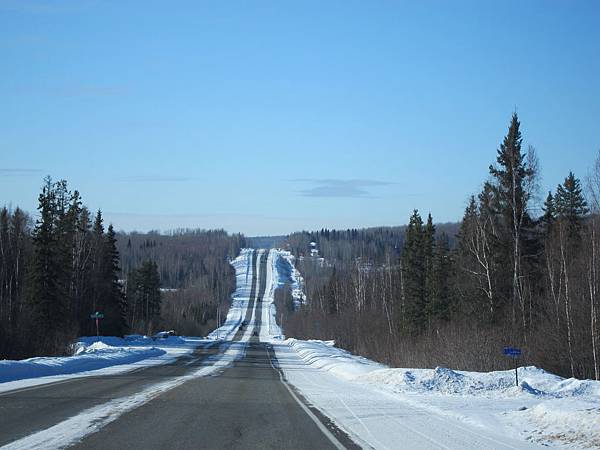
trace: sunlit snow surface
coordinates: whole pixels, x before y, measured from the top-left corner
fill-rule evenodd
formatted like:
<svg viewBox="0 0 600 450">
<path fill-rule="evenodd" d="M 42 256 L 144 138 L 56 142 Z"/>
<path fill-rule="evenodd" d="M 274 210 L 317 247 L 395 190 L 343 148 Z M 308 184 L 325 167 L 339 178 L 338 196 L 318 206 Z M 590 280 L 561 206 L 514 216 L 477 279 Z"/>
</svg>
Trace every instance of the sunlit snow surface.
<svg viewBox="0 0 600 450">
<path fill-rule="evenodd" d="M 81 337 L 75 345 L 73 357 L 41 357 L 18 361 L 0 360 L 0 392 L 28 387 L 85 376 L 112 375 L 154 365 L 170 363 L 179 357 L 191 354 L 197 346 L 213 344 L 218 335 L 221 340 L 231 339 L 237 330 L 248 305 L 253 271 L 257 269 L 251 267 L 253 250 L 244 248 L 232 264 L 236 271 L 237 288 L 233 296 L 232 305 L 225 322 L 218 332 L 212 332 L 207 338 L 171 336 L 165 339 L 153 339 L 147 336 L 133 335 L 124 338 L 101 336 L 99 342 L 96 337 Z M 249 332 L 243 337 L 242 341 L 249 340 Z"/>
<path fill-rule="evenodd" d="M 335 347 L 332 341 L 286 339 L 282 341 L 275 336 L 272 341 L 279 364 L 288 380 L 311 403 L 331 418 L 359 443 L 381 449 L 408 448 L 490 449 L 551 447 L 566 448 L 600 448 L 600 381 L 565 379 L 535 367 L 519 367 L 519 387 L 515 386 L 514 371 L 480 372 L 455 371 L 445 368 L 422 369 L 390 368 Z M 271 257 L 276 259 L 278 254 L 287 259 L 287 252 L 272 252 Z M 273 276 L 285 278 L 288 274 L 275 272 Z M 281 285 L 285 280 L 280 278 L 275 284 Z"/>
<path fill-rule="evenodd" d="M 187 353 L 191 353 L 200 345 L 219 345 L 218 353 L 202 361 L 202 366 L 191 370 L 186 375 L 171 378 L 145 387 L 135 394 L 114 399 L 102 404 L 85 410 L 70 418 L 4 446 L 2 450 L 49 449 L 64 448 L 79 441 L 89 434 L 97 431 L 109 423 L 115 421 L 122 415 L 138 407 L 194 378 L 208 376 L 224 369 L 245 355 L 246 347 L 253 331 L 250 325 L 238 341 L 231 341 L 247 308 L 252 274 L 255 269 L 258 275 L 259 266 L 252 268 L 252 250 L 243 250 L 240 256 L 232 263 L 236 271 L 237 284 L 236 296 L 224 326 L 216 334 L 219 339 L 211 335 L 208 339 L 176 337 L 154 340 L 139 335 L 127 340 L 130 346 L 119 347 L 125 343 L 122 339 L 112 337 L 102 338 L 102 342 L 96 342 L 91 338 L 83 338 L 78 345 L 77 355 L 69 358 L 43 358 L 59 366 L 66 366 L 86 355 L 94 355 L 101 360 L 103 353 L 121 353 L 134 351 L 140 342 L 153 343 L 152 347 L 145 350 L 161 352 L 160 356 L 154 357 L 149 356 L 136 364 L 122 364 L 91 371 L 76 373 L 59 377 L 45 377 L 28 379 L 0 384 L 0 390 L 13 390 L 76 377 L 119 373 L 128 370 L 169 362 Z M 37 373 L 33 370 L 28 373 L 33 377 Z M 256 316 L 253 309 L 252 322 Z M 14 365 L 17 361 L 5 362 Z"/>
<path fill-rule="evenodd" d="M 134 395 L 116 399 L 85 411 L 48 429 L 40 431 L 11 444 L 6 448 L 56 448 L 72 443 L 163 393 L 195 377 L 205 376 L 222 370 L 244 355 L 247 342 L 251 336 L 255 319 L 261 319 L 260 340 L 272 344 L 284 376 L 308 402 L 318 408 L 362 446 L 383 449 L 513 449 L 538 448 L 542 445 L 557 448 L 600 448 L 600 381 L 564 379 L 534 367 L 519 368 L 520 386 L 514 386 L 514 371 L 504 371 L 484 373 L 456 371 L 445 368 L 418 369 L 402 368 L 393 369 L 337 348 L 332 341 L 285 339 L 276 321 L 274 290 L 287 282 L 291 284 L 299 301 L 306 301 L 300 292 L 301 281 L 289 252 L 274 250 L 267 255 L 265 296 L 252 311 L 250 321 L 239 342 L 231 342 L 248 309 L 253 274 L 260 276 L 260 264 L 252 265 L 252 250 L 246 249 L 231 263 L 236 271 L 237 286 L 225 323 L 206 338 L 173 337 L 156 340 L 141 336 L 133 336 L 128 339 L 104 338 L 98 344 L 95 338 L 82 338 L 77 345 L 75 356 L 67 358 L 34 358 L 23 361 L 0 361 L 0 392 L 76 377 L 119 373 L 156 364 L 163 364 L 190 353 L 199 345 L 218 345 L 220 351 L 183 377 L 174 377 L 149 386 Z"/>
</svg>

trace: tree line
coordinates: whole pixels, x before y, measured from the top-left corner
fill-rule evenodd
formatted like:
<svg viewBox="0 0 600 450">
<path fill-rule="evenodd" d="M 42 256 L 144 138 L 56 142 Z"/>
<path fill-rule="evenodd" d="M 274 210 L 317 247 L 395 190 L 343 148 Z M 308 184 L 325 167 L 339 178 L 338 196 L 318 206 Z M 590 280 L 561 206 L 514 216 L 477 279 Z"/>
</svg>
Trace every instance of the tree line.
<svg viewBox="0 0 600 450">
<path fill-rule="evenodd" d="M 580 180 L 570 171 L 554 191 L 547 194 L 540 213 L 536 214 L 539 173 L 539 164 L 534 147 L 524 149 L 518 116 L 514 114 L 480 193 L 469 198 L 462 221 L 455 225 L 435 225 L 430 214 L 424 221 L 419 211 L 414 211 L 407 226 L 395 233 L 387 229 L 336 232 L 329 230 L 290 236 L 289 246 L 299 257 L 299 267 L 305 278 L 309 303 L 298 311 L 285 313 L 286 333 L 300 337 L 332 338 L 348 349 L 393 365 L 425 367 L 444 365 L 460 369 L 487 370 L 507 368 L 510 363 L 501 353 L 504 345 L 524 348 L 524 363 L 537 365 L 566 376 L 600 379 L 600 343 L 598 318 L 600 279 L 600 203 L 600 155 L 586 181 L 586 193 Z M 315 241 L 325 261 L 306 256 L 307 239 Z"/>
<path fill-rule="evenodd" d="M 186 331 L 196 331 L 207 322 L 208 299 L 217 306 L 234 288 L 235 279 L 226 259 L 238 252 L 243 236 L 229 236 L 221 231 L 179 231 L 168 235 L 152 234 L 152 239 L 145 235 L 116 233 L 112 225 L 105 226 L 101 211 L 92 214 L 83 204 L 79 192 L 70 190 L 65 180 L 55 181 L 47 176 L 38 199 L 38 213 L 35 221 L 21 209 L 0 208 L 0 358 L 19 358 L 38 355 L 65 354 L 71 342 L 78 336 L 96 334 L 95 325 L 90 315 L 97 311 L 104 314 L 100 327 L 101 334 L 118 336 L 127 333 L 151 333 L 160 327 L 173 328 L 182 324 L 181 317 L 186 317 Z M 163 277 L 181 289 L 166 306 L 161 289 Z M 203 297 L 198 299 L 184 289 L 201 289 Z M 139 250 L 140 240 L 145 240 L 145 250 Z M 187 248 L 187 254 L 182 255 L 181 248 Z"/>
<path fill-rule="evenodd" d="M 202 230 L 178 229 L 162 234 L 157 232 L 141 233 L 118 233 L 117 238 L 117 247 L 121 256 L 122 274 L 127 290 L 136 285 L 139 276 L 135 269 L 143 270 L 144 262 L 152 261 L 155 265 L 163 288 L 160 318 L 164 326 L 186 335 L 203 335 L 215 328 L 219 309 L 221 317 L 225 317 L 228 309 L 230 296 L 235 288 L 235 272 L 229 263 L 247 243 L 245 237 L 240 234 L 229 234 L 223 230 Z M 142 294 L 129 310 L 130 316 L 130 323 L 134 326 L 144 323 L 143 316 L 146 312 L 146 303 Z"/>
</svg>

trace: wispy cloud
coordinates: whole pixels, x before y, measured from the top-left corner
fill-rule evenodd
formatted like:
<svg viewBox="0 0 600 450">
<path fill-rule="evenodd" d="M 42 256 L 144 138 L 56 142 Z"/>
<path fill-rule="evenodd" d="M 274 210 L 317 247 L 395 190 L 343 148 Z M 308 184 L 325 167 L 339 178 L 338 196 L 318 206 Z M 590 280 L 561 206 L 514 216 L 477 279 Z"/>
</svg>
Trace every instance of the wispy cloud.
<svg viewBox="0 0 600 450">
<path fill-rule="evenodd" d="M 130 176 L 118 178 L 118 181 L 125 182 L 142 182 L 140 183 L 149 182 L 181 182 L 192 181 L 196 179 L 196 178 L 184 176 L 153 175 L 142 175 L 138 176 Z"/>
<path fill-rule="evenodd" d="M 43 172 L 41 169 L 36 169 L 14 168 L 0 168 L 0 175 L 5 176 L 21 177 L 26 176 L 39 176 L 39 174 Z"/>
<path fill-rule="evenodd" d="M 296 179 L 290 181 L 311 184 L 311 187 L 298 191 L 301 195 L 306 197 L 339 198 L 343 197 L 348 198 L 375 198 L 368 188 L 392 185 L 394 183 L 377 180 L 363 179 Z"/>
</svg>

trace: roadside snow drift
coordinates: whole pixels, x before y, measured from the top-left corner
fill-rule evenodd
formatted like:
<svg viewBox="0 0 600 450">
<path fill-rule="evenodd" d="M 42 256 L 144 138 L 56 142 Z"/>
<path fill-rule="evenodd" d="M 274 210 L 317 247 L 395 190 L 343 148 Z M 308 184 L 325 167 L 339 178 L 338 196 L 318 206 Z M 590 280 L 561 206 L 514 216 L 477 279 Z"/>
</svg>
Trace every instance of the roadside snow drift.
<svg viewBox="0 0 600 450">
<path fill-rule="evenodd" d="M 28 378 L 70 374 L 104 368 L 109 366 L 134 363 L 150 357 L 165 355 L 166 351 L 153 347 L 146 348 L 112 347 L 100 341 L 88 347 L 80 347 L 76 355 L 69 357 L 40 357 L 17 361 L 0 361 L 0 383 Z"/>
<path fill-rule="evenodd" d="M 515 386 L 514 370 L 487 372 L 459 371 L 441 367 L 429 369 L 391 368 L 335 347 L 333 341 L 282 339 L 279 331 L 270 335 L 279 365 L 288 381 L 312 404 L 329 417 L 363 446 L 386 449 L 398 448 L 399 442 L 406 448 L 496 449 L 537 448 L 541 445 L 559 448 L 600 448 L 600 381 L 566 379 L 532 366 L 518 368 L 519 386 Z M 272 250 L 274 287 L 282 286 L 291 280 L 292 260 L 288 252 Z M 263 299 L 269 309 L 269 318 L 274 321 L 273 292 Z"/>
<path fill-rule="evenodd" d="M 194 349 L 206 342 L 199 338 L 171 336 L 167 338 L 155 340 L 147 336 L 131 335 L 124 338 L 109 336 L 101 336 L 99 341 L 95 337 L 81 337 L 73 346 L 73 356 L 63 357 L 39 357 L 22 360 L 0 360 L 0 392 L 43 384 L 75 377 L 123 373 L 144 366 L 149 366 L 168 363 L 181 356 L 192 353 Z"/>
</svg>

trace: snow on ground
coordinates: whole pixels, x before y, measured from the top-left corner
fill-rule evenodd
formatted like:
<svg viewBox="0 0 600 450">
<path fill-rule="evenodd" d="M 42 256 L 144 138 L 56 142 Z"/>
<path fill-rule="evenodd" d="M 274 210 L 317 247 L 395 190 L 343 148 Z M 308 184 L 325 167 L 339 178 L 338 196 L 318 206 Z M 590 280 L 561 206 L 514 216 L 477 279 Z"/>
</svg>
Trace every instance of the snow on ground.
<svg viewBox="0 0 600 450">
<path fill-rule="evenodd" d="M 271 250 L 269 256 L 272 260 L 274 271 L 276 275 L 275 279 L 276 283 L 275 289 L 283 286 L 286 282 L 290 284 L 292 292 L 291 292 L 295 307 L 298 307 L 302 304 L 306 303 L 306 296 L 304 290 L 304 280 L 300 273 L 295 267 L 295 258 L 289 251 L 281 250 Z"/>
<path fill-rule="evenodd" d="M 117 419 L 124 414 L 139 407 L 162 394 L 171 390 L 192 379 L 210 375 L 226 367 L 245 354 L 246 344 L 242 342 L 221 343 L 220 352 L 202 362 L 203 366 L 184 376 L 170 378 L 147 387 L 135 394 L 115 399 L 83 411 L 74 416 L 46 429 L 37 432 L 2 447 L 3 450 L 23 450 L 64 448 L 73 444 Z"/>
<path fill-rule="evenodd" d="M 239 256 L 230 263 L 234 267 L 236 274 L 236 290 L 232 295 L 230 307 L 225 321 L 222 326 L 211 332 L 207 337 L 211 339 L 232 339 L 244 318 L 250 299 L 253 274 L 258 274 L 259 266 L 257 257 L 257 267 L 252 267 L 252 262 L 254 251 L 253 249 L 242 249 Z"/>
<path fill-rule="evenodd" d="M 221 328 L 219 335 L 213 333 L 210 339 L 170 337 L 165 339 L 151 340 L 159 351 L 164 351 L 166 356 L 168 351 L 188 345 L 190 352 L 200 344 L 220 346 L 218 353 L 203 360 L 200 367 L 183 376 L 170 378 L 148 386 L 136 394 L 111 400 L 105 403 L 88 409 L 47 429 L 32 434 L 9 444 L 2 448 L 7 450 L 64 448 L 80 440 L 87 435 L 100 429 L 127 412 L 139 407 L 160 395 L 171 390 L 192 379 L 210 375 L 225 368 L 245 355 L 248 342 L 251 337 L 257 313 L 256 303 L 252 313 L 250 322 L 240 340 L 235 342 L 231 340 L 247 310 L 253 271 L 259 275 L 260 266 L 252 267 L 252 250 L 246 250 L 232 262 L 236 270 L 237 287 L 232 306 L 225 323 Z M 118 347 L 123 341 L 118 338 L 108 337 L 101 342 L 94 342 L 95 338 L 84 338 L 75 346 L 77 355 L 70 358 L 77 358 L 88 353 L 105 352 Z M 125 340 L 131 349 L 149 341 L 149 337 L 133 336 Z M 92 375 L 102 374 L 102 370 L 86 372 Z M 197 358 L 189 360 L 188 365 L 198 361 Z M 142 366 L 150 365 L 149 360 L 145 359 Z M 103 370 L 114 370 L 114 366 Z M 11 385 L 11 383 L 5 383 L 0 386 Z M 51 379 L 56 377 L 45 377 Z"/>
<path fill-rule="evenodd" d="M 74 345 L 74 355 L 67 357 L 40 357 L 17 361 L 7 360 L 0 360 L 0 392 L 2 392 L 84 376 L 92 376 L 122 373 L 142 367 L 168 363 L 183 355 L 190 354 L 200 345 L 207 345 L 217 338 L 230 339 L 235 333 L 246 311 L 250 294 L 253 270 L 251 262 L 253 249 L 243 249 L 240 254 L 232 263 L 236 271 L 237 288 L 233 296 L 231 307 L 224 325 L 218 331 L 214 331 L 207 339 L 188 337 L 170 336 L 166 338 L 154 339 L 146 336 L 132 335 L 121 338 L 101 335 L 99 342 L 96 337 L 81 337 Z"/>
<path fill-rule="evenodd" d="M 451 370 L 446 368 L 422 369 L 390 368 L 335 347 L 332 341 L 282 339 L 278 330 L 270 337 L 278 362 L 288 381 L 312 404 L 322 411 L 362 445 L 385 449 L 397 448 L 400 442 L 407 448 L 494 449 L 537 448 L 542 445 L 559 448 L 600 448 L 600 381 L 565 379 L 535 367 L 519 367 L 519 386 L 515 386 L 514 370 L 483 373 Z M 288 278 L 286 271 L 272 270 L 272 275 L 279 278 L 272 285 L 281 286 Z M 266 297 L 263 307 L 269 307 L 269 317 L 275 319 Z M 270 258 L 285 258 L 282 253 L 275 251 Z M 275 261 L 272 265 L 275 269 L 282 266 Z"/>
<path fill-rule="evenodd" d="M 291 281 L 298 288 L 302 287 L 288 252 L 275 250 L 269 252 L 267 262 L 267 283 L 262 301 L 257 303 L 240 342 L 231 341 L 246 313 L 254 273 L 260 279 L 260 265 L 252 266 L 253 249 L 244 249 L 232 263 L 236 271 L 237 286 L 225 323 L 205 339 L 172 337 L 154 340 L 143 336 L 132 336 L 126 339 L 103 337 L 99 343 L 93 338 L 82 338 L 75 347 L 75 355 L 68 358 L 34 358 L 23 361 L 0 361 L 0 392 L 75 377 L 117 373 L 145 366 L 165 363 L 192 351 L 199 345 L 220 345 L 219 353 L 206 359 L 200 367 L 181 377 L 161 381 L 132 396 L 115 399 L 85 411 L 52 427 L 10 444 L 9 448 L 60 447 L 102 427 L 125 413 L 192 378 L 207 375 L 224 368 L 244 355 L 256 318 L 261 317 L 260 339 L 272 343 L 278 363 L 289 383 L 308 401 L 333 420 L 357 442 L 368 447 L 387 449 L 397 448 L 400 442 L 405 448 L 486 449 L 514 449 L 537 448 L 541 445 L 562 448 L 600 448 L 600 382 L 562 378 L 534 367 L 519 368 L 520 386 L 514 386 L 514 371 L 503 371 L 486 373 L 455 371 L 446 368 L 424 369 L 390 368 L 335 347 L 332 341 L 284 339 L 276 320 L 274 293 L 277 287 Z M 61 374 L 32 379 L 27 377 L 41 374 Z"/>
<path fill-rule="evenodd" d="M 514 370 L 481 373 L 477 372 L 455 371 L 446 368 L 424 369 L 392 369 L 337 348 L 330 342 L 289 339 L 283 342 L 273 341 L 277 357 L 286 376 L 309 400 L 353 433 L 357 433 L 359 439 L 377 448 L 393 448 L 394 439 L 401 439 L 392 432 L 378 434 L 382 423 L 396 421 L 399 416 L 403 425 L 420 431 L 433 440 L 437 434 L 427 430 L 431 421 L 439 423 L 444 432 L 452 435 L 452 428 L 461 431 L 470 439 L 473 432 L 485 436 L 486 448 L 511 448 L 521 448 L 529 442 L 555 447 L 578 448 L 600 448 L 600 381 L 564 379 L 535 367 L 519 367 L 519 387 L 515 386 Z M 468 442 L 453 442 L 448 448 L 469 448 Z M 411 444 L 419 448 L 426 443 L 417 440 Z M 422 415 L 427 415 L 428 419 L 424 421 Z"/>
<path fill-rule="evenodd" d="M 69 374 L 102 368 L 113 365 L 132 363 L 151 357 L 162 356 L 166 351 L 153 347 L 140 348 L 114 347 L 100 341 L 85 348 L 81 346 L 76 355 L 71 357 L 39 357 L 16 361 L 0 361 L 0 382 L 13 381 L 27 378 Z"/>
<path fill-rule="evenodd" d="M 200 345 L 205 345 L 213 341 L 190 337 L 172 337 L 154 340 L 146 336 L 132 335 L 124 339 L 110 336 L 101 336 L 99 343 L 96 337 L 81 337 L 74 346 L 74 355 L 67 357 L 40 357 L 17 361 L 9 360 L 0 360 L 0 392 L 4 392 L 84 376 L 112 375 L 137 369 L 143 366 L 150 366 L 169 363 L 182 356 L 191 353 Z"/>
<path fill-rule="evenodd" d="M 267 272 L 266 277 L 266 285 L 263 298 L 262 297 L 260 307 L 261 321 L 261 326 L 259 336 L 260 341 L 269 341 L 276 337 L 282 339 L 281 330 L 276 321 L 276 308 L 274 302 L 274 295 L 275 291 L 279 286 L 284 277 L 280 272 L 281 263 L 277 253 L 272 250 L 268 252 L 266 268 Z"/>
</svg>

